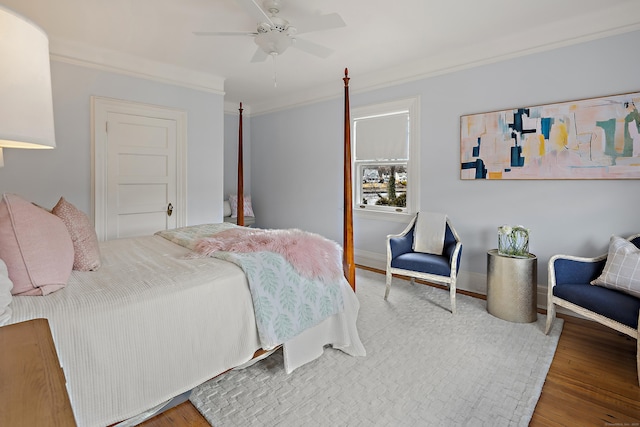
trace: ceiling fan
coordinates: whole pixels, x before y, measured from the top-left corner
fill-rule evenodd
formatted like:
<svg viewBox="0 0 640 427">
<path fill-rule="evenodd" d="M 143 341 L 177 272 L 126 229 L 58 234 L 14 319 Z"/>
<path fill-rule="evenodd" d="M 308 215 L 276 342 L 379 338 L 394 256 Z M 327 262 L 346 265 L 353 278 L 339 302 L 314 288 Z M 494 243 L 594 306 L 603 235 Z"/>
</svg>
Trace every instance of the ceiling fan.
<svg viewBox="0 0 640 427">
<path fill-rule="evenodd" d="M 252 36 L 258 47 L 251 62 L 262 62 L 270 56 L 274 57 L 281 54 L 291 46 L 321 58 L 326 58 L 333 52 L 331 48 L 296 37 L 300 34 L 342 27 L 347 26 L 338 13 L 319 15 L 313 15 L 299 21 L 299 27 L 295 27 L 286 20 L 278 15 L 282 6 L 281 0 L 263 0 L 263 8 L 254 0 L 235 0 L 257 23 L 257 28 L 255 32 L 212 32 L 198 31 L 193 34 L 200 36 Z"/>
</svg>

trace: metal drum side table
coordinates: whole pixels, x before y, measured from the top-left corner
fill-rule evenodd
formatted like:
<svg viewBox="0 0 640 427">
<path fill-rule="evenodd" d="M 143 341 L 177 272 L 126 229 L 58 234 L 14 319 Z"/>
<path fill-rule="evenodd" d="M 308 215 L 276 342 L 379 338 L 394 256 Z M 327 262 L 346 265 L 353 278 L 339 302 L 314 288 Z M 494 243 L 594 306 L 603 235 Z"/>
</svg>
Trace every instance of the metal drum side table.
<svg viewBox="0 0 640 427">
<path fill-rule="evenodd" d="M 487 252 L 487 311 L 494 316 L 508 321 L 520 323 L 529 323 L 537 320 L 537 257 L 531 253 L 529 258 L 517 258 L 499 255 L 497 249 L 492 249 Z"/>
</svg>

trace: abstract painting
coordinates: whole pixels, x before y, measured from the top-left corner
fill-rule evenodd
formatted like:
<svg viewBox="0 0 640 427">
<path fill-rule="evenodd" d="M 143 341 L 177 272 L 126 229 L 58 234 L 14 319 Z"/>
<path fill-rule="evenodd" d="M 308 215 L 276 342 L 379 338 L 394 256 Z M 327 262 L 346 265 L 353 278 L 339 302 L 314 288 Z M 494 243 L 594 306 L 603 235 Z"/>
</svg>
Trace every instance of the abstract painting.
<svg viewBox="0 0 640 427">
<path fill-rule="evenodd" d="M 461 118 L 461 179 L 503 180 L 508 179 L 640 179 L 640 115 L 637 108 L 640 103 L 640 92 L 604 97 L 463 116 Z"/>
</svg>

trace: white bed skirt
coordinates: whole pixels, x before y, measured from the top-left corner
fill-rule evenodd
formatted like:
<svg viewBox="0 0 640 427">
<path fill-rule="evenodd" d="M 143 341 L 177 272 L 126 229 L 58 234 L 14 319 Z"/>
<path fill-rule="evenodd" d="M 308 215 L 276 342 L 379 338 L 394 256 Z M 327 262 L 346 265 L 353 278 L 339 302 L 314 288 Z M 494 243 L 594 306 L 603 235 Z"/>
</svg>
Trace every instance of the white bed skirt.
<svg viewBox="0 0 640 427">
<path fill-rule="evenodd" d="M 344 311 L 324 320 L 319 324 L 303 332 L 287 342 L 283 346 L 284 363 L 286 372 L 290 373 L 297 368 L 321 356 L 325 346 L 330 344 L 333 348 L 341 350 L 353 356 L 365 356 L 366 352 L 357 332 L 356 323 L 359 307 L 359 302 L 355 294 L 346 280 L 344 280 L 342 288 L 344 304 Z"/>
</svg>

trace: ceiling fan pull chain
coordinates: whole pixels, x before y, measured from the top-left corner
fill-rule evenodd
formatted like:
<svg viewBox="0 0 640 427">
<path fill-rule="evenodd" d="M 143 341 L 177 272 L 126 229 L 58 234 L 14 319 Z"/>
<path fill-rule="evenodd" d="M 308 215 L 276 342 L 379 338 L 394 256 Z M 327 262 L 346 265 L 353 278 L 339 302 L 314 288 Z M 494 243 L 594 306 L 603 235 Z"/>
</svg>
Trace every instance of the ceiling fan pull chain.
<svg viewBox="0 0 640 427">
<path fill-rule="evenodd" d="M 276 53 L 272 53 L 273 61 L 274 83 L 274 88 L 277 88 L 277 64 L 276 59 L 277 55 Z"/>
<path fill-rule="evenodd" d="M 276 59 L 277 53 L 273 52 L 271 55 L 273 59 L 274 77 L 274 88 L 277 88 L 277 68 Z"/>
</svg>

